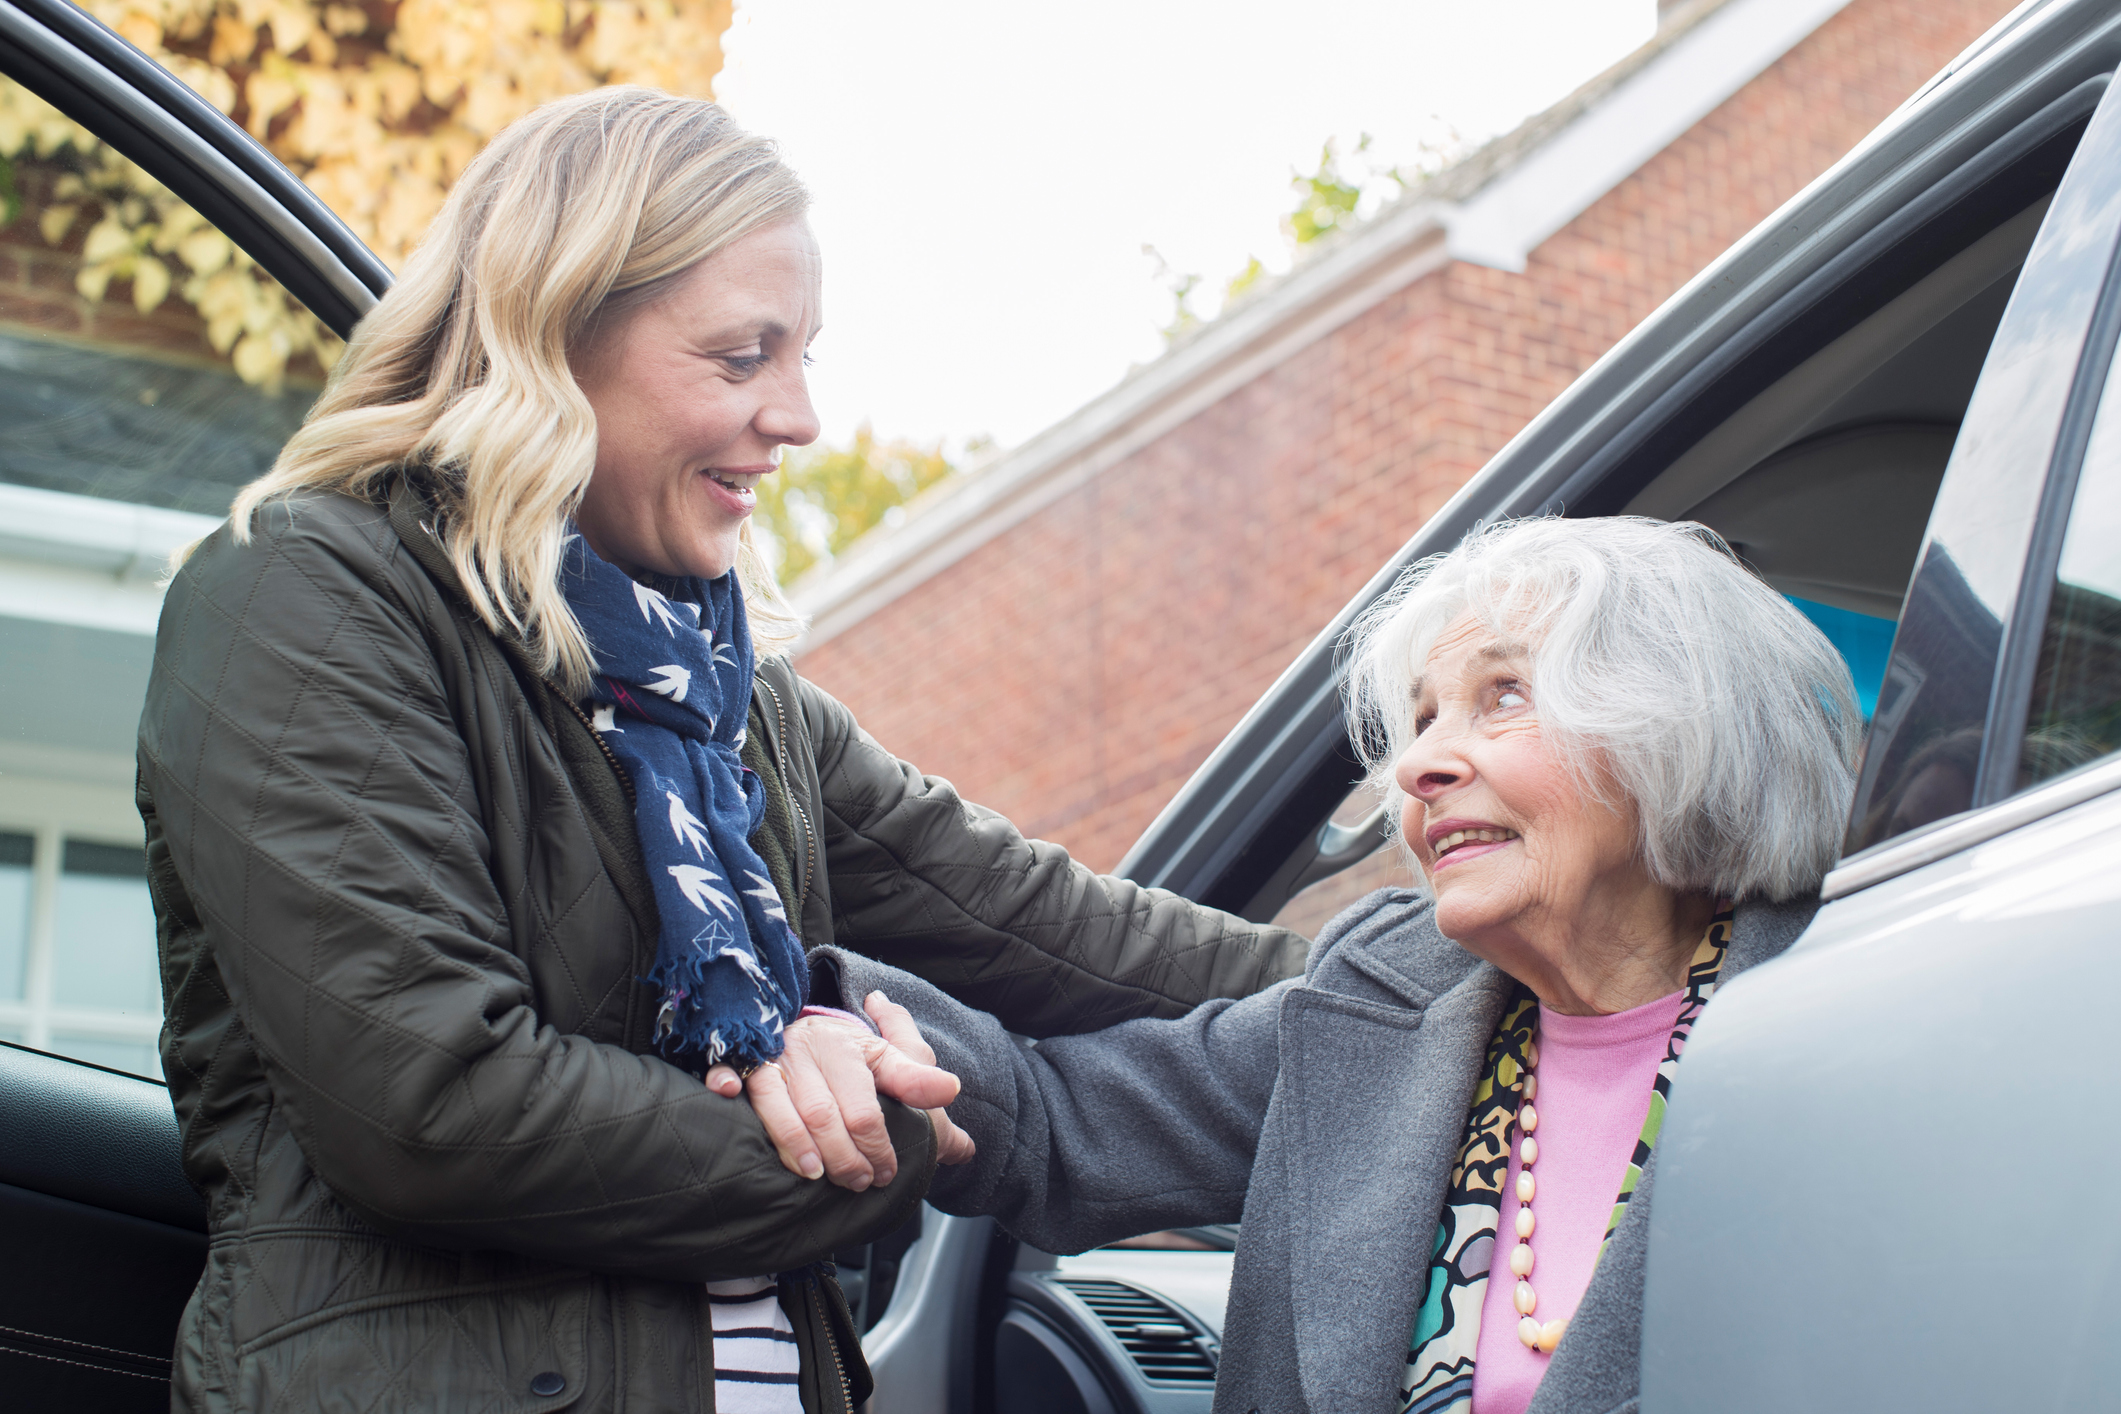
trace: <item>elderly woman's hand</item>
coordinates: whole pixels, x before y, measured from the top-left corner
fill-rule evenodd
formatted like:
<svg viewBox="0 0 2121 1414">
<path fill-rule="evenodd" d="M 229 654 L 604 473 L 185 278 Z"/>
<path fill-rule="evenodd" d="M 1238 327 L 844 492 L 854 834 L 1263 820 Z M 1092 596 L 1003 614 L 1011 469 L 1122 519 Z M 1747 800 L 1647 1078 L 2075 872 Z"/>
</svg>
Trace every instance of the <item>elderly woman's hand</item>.
<svg viewBox="0 0 2121 1414">
<path fill-rule="evenodd" d="M 726 1097 L 746 1092 L 786 1167 L 807 1178 L 825 1177 L 855 1192 L 893 1181 L 898 1164 L 876 1096 L 885 1095 L 927 1111 L 935 1127 L 940 1163 L 961 1163 L 973 1157 L 974 1142 L 951 1122 L 942 1108 L 958 1095 L 958 1078 L 934 1066 L 934 1055 L 907 1011 L 873 992 L 864 1007 L 883 1033 L 876 1035 L 854 1023 L 826 1017 L 804 1017 L 786 1029 L 784 1055 L 740 1081 L 732 1067 L 716 1066 L 707 1073 L 707 1086 Z"/>
</svg>

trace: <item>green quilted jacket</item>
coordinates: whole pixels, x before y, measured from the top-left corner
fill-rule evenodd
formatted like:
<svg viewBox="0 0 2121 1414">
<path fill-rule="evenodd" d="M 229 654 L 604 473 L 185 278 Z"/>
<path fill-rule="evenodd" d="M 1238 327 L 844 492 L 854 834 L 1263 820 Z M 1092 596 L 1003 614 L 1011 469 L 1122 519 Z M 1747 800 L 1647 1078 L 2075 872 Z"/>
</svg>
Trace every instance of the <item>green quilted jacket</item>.
<svg viewBox="0 0 2121 1414">
<path fill-rule="evenodd" d="M 387 507 L 325 495 L 262 510 L 247 548 L 217 531 L 174 578 L 165 603 L 139 741 L 138 791 L 158 919 L 166 1015 L 162 1044 L 190 1178 L 210 1204 L 210 1255 L 175 1351 L 175 1406 L 185 1410 L 711 1411 L 714 1397 L 706 1279 L 803 1269 L 897 1226 L 916 1209 L 935 1167 L 927 1117 L 885 1102 L 902 1168 L 891 1186 L 858 1194 L 788 1174 L 744 1101 L 722 1099 L 652 1053 L 647 972 L 657 925 L 623 780 L 579 709 L 478 622 L 403 482 Z M 830 698 L 772 659 L 758 673 L 751 754 L 773 795 L 759 842 L 808 947 L 832 942 L 905 968 L 1033 1036 L 1082 1031 L 1254 991 L 1302 970 L 1305 942 L 1088 871 L 887 754 Z M 856 1334 L 831 1279 L 794 1275 L 781 1288 L 799 1337 L 805 1410 L 847 1414 L 868 1392 Z"/>
</svg>

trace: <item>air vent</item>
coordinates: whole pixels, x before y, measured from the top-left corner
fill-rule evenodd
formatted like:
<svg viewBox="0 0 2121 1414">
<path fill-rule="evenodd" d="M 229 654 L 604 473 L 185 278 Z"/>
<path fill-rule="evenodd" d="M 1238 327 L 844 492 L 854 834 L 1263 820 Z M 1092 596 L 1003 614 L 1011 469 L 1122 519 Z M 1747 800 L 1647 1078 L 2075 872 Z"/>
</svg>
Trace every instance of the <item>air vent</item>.
<svg viewBox="0 0 2121 1414">
<path fill-rule="evenodd" d="M 1173 1307 L 1142 1290 L 1114 1280 L 1061 1279 L 1056 1283 L 1084 1302 L 1123 1347 L 1146 1378 L 1159 1383 L 1205 1386 L 1215 1383 L 1216 1363 L 1203 1343 L 1196 1326 Z"/>
</svg>

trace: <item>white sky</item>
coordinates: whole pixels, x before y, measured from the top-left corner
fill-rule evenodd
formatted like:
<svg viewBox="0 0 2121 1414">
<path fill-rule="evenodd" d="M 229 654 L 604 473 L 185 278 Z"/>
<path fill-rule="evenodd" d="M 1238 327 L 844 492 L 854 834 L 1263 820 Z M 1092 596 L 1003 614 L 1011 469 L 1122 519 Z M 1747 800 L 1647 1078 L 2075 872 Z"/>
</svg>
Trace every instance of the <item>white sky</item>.
<svg viewBox="0 0 2121 1414">
<path fill-rule="evenodd" d="M 1649 38 L 1656 0 L 1141 0 L 1072 6 L 993 0 L 739 0 L 717 95 L 750 129 L 775 137 L 815 194 L 813 221 L 825 254 L 827 327 L 814 348 L 813 388 L 828 440 L 842 440 L 865 419 L 884 435 L 951 442 L 984 432 L 1011 446 L 1054 422 L 1159 352 L 1171 302 L 1141 247 L 1153 244 L 1176 270 L 1200 272 L 1214 291 L 1255 253 L 1276 269 L 1287 265 L 1278 222 L 1291 204 L 1291 173 L 1314 170 L 1322 141 L 1371 133 L 1379 166 L 1414 160 L 1421 142 L 1451 129 L 1470 140 L 1509 130 Z"/>
</svg>

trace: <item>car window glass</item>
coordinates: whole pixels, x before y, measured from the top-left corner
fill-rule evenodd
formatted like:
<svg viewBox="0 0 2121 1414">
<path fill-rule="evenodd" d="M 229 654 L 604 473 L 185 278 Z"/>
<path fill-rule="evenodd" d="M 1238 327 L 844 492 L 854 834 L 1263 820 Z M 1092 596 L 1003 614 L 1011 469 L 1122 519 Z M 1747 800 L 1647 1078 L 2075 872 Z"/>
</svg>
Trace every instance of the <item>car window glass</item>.
<svg viewBox="0 0 2121 1414">
<path fill-rule="evenodd" d="M 13 192 L 0 221 L 0 1038 L 156 1077 L 160 990 L 139 817 L 132 801 L 134 743 L 169 554 L 215 528 L 237 488 L 265 471 L 318 392 L 339 343 L 215 227 L 137 168 L 19 88 L 0 79 L 0 107 L 34 120 L 0 128 L 0 190 Z"/>
<path fill-rule="evenodd" d="M 2094 424 L 2074 495 L 2045 618 L 2016 786 L 2021 790 L 2121 750 L 2121 380 L 2109 380 Z"/>
</svg>

